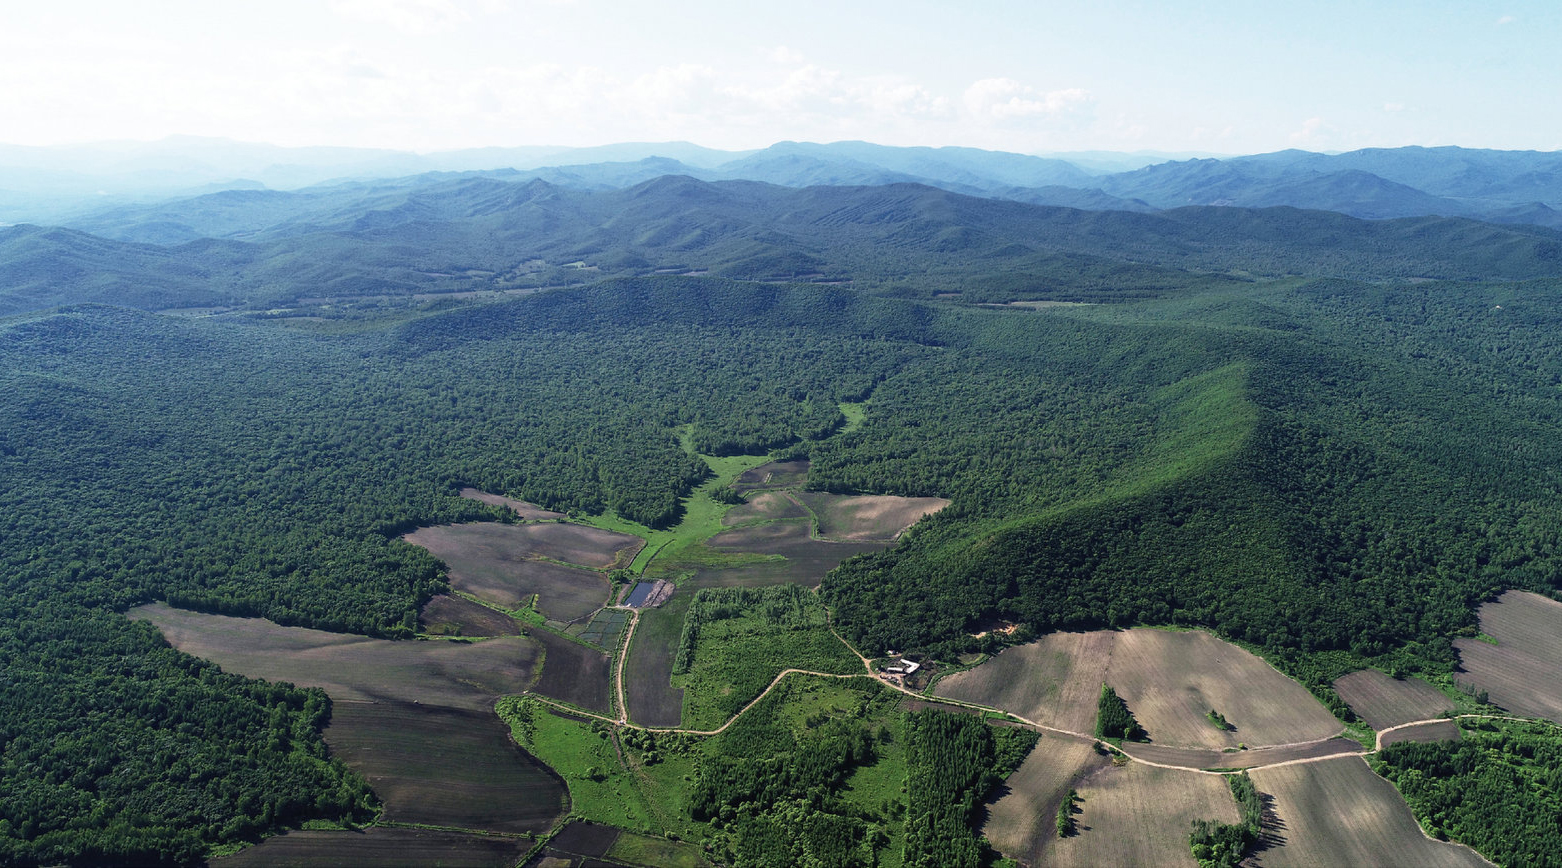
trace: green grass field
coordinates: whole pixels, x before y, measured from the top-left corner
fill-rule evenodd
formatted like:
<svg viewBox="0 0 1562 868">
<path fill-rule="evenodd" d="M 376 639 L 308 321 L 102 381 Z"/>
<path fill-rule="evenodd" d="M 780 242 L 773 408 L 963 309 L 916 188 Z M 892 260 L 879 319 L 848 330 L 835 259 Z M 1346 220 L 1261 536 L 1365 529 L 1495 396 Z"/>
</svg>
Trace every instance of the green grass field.
<svg viewBox="0 0 1562 868">
<path fill-rule="evenodd" d="M 826 611 L 811 592 L 794 584 L 753 589 L 729 588 L 700 590 L 691 605 L 674 663 L 673 686 L 684 688 L 683 721 L 688 728 L 715 729 L 759 695 L 784 669 L 793 668 L 848 675 L 862 671 L 862 664 L 846 646 L 828 630 Z"/>
<path fill-rule="evenodd" d="M 692 759 L 684 755 L 670 756 L 646 767 L 642 753 L 621 745 L 616 750 L 609 727 L 555 715 L 538 702 L 508 697 L 496 709 L 518 743 L 560 774 L 569 789 L 572 815 L 599 823 L 657 835 L 670 831 L 685 838 L 698 836 L 698 828 L 688 817 L 680 797 L 682 776 L 692 773 Z"/>
</svg>

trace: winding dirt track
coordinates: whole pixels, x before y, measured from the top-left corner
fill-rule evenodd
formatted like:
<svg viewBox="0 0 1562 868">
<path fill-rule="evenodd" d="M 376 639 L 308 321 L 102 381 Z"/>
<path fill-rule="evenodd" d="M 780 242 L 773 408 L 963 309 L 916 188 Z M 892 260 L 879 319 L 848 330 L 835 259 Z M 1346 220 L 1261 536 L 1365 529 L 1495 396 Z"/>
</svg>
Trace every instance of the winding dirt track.
<svg viewBox="0 0 1562 868">
<path fill-rule="evenodd" d="M 735 713 L 721 726 L 709 731 L 677 727 L 646 727 L 629 723 L 623 685 L 623 671 L 639 612 L 635 612 L 624 638 L 616 669 L 616 699 L 619 711 L 616 718 L 584 711 L 529 691 L 525 695 L 573 714 L 638 729 L 706 736 L 719 735 L 761 701 L 787 677 L 795 674 L 832 678 L 873 678 L 876 682 L 918 699 L 930 699 L 917 692 L 875 677 L 872 673 L 871 662 L 829 625 L 830 632 L 857 657 L 864 667 L 864 673 L 845 675 L 794 668 L 785 669 L 755 698 Z M 1134 755 L 1131 749 L 1114 747 L 1091 734 L 1047 726 L 1002 709 L 938 696 L 937 703 L 1004 715 L 1008 719 L 1034 730 L 1101 745 L 1130 759 L 1151 767 L 1221 776 L 1234 773 L 1195 766 L 1157 761 Z M 1464 714 L 1451 717 L 1437 717 L 1403 723 L 1377 732 L 1374 750 L 1343 750 L 1250 766 L 1243 770 L 1251 771 L 1327 761 L 1347 756 L 1366 757 L 1383 749 L 1383 735 L 1402 729 L 1455 719 L 1486 719 L 1522 722 L 1537 722 L 1529 718 L 1493 715 Z M 1304 749 L 1321 743 L 1316 741 L 1266 746 L 1255 750 Z"/>
</svg>

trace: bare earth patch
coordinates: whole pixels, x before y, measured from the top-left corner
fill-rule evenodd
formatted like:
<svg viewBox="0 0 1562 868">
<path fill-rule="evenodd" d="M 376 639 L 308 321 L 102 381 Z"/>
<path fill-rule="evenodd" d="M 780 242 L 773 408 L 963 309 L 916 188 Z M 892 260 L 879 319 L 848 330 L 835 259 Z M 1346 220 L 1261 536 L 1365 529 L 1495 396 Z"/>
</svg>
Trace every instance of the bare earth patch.
<svg viewBox="0 0 1562 868">
<path fill-rule="evenodd" d="M 939 695 L 1002 708 L 1044 725 L 1081 733 L 1093 732 L 1100 686 L 1104 682 L 1114 687 L 1157 746 L 1218 750 L 1244 743 L 1251 747 L 1321 741 L 1339 733 L 1343 726 L 1310 693 L 1257 657 L 1206 632 L 1143 629 L 1052 634 L 1027 645 L 1011 648 L 972 670 L 943 678 L 934 690 Z M 1236 729 L 1221 731 L 1205 716 L 1212 709 L 1223 715 Z"/>
<path fill-rule="evenodd" d="M 420 529 L 403 537 L 408 542 L 423 547 L 447 564 L 452 587 L 499 606 L 516 608 L 538 594 L 538 608 L 550 619 L 569 622 L 589 614 L 606 602 L 612 587 L 605 576 L 593 569 L 571 566 L 553 561 L 615 563 L 619 557 L 631 558 L 643 540 L 613 533 L 596 549 L 571 548 L 560 541 L 587 539 L 575 533 L 582 526 L 561 524 L 509 525 L 497 523 L 469 523 Z M 610 534 L 593 528 L 584 528 L 594 534 Z"/>
<path fill-rule="evenodd" d="M 1376 731 L 1402 724 L 1436 717 L 1443 712 L 1454 708 L 1454 703 L 1433 686 L 1422 680 L 1411 678 L 1397 680 L 1377 670 L 1363 670 L 1340 677 L 1333 685 L 1344 701 Z"/>
<path fill-rule="evenodd" d="M 1562 723 L 1562 680 L 1557 673 L 1562 670 L 1562 603 L 1528 592 L 1508 591 L 1495 602 L 1483 604 L 1479 613 L 1481 630 L 1498 641 L 1496 646 L 1477 639 L 1459 639 L 1454 642 L 1461 656 L 1461 667 L 1466 674 L 1458 679 L 1488 692 L 1491 701 L 1517 714 L 1542 717 Z"/>
<path fill-rule="evenodd" d="M 1416 866 L 1482 866 L 1490 864 L 1468 848 L 1427 838 L 1393 785 L 1371 771 L 1366 762 L 1356 757 L 1254 771 L 1250 774 L 1258 790 L 1272 797 L 1273 816 L 1254 862 L 1259 866 L 1313 868 L 1317 866 Z"/>
<path fill-rule="evenodd" d="M 610 712 L 610 658 L 605 652 L 592 648 L 545 630 L 533 630 L 532 637 L 544 646 L 544 660 L 541 674 L 534 689 L 540 694 L 572 704 L 578 707 L 604 714 Z"/>
<path fill-rule="evenodd" d="M 525 520 L 561 520 L 567 518 L 565 514 L 544 509 L 534 504 L 498 495 L 486 493 L 470 487 L 461 489 L 459 493 L 461 497 L 492 505 L 507 507 L 519 517 Z"/>
<path fill-rule="evenodd" d="M 1076 786 L 1082 799 L 1076 816 L 1077 835 L 1059 840 L 1051 829 L 1053 837 L 1046 842 L 1040 864 L 1051 866 L 1160 866 L 1195 864 L 1188 843 L 1188 831 L 1195 818 L 1236 824 L 1240 819 L 1235 801 L 1223 776 L 1155 768 L 1137 763 L 1102 768 Z M 1050 813 L 1043 820 L 1055 820 Z"/>
<path fill-rule="evenodd" d="M 749 502 L 732 507 L 722 518 L 723 525 L 734 526 L 758 522 L 788 519 L 808 519 L 808 511 L 781 491 L 767 491 L 755 495 Z"/>
<path fill-rule="evenodd" d="M 814 514 L 818 523 L 818 533 L 822 538 L 852 541 L 891 541 L 922 517 L 940 511 L 951 502 L 942 498 L 877 495 L 852 496 L 813 492 L 798 492 L 793 496 Z"/>
<path fill-rule="evenodd" d="M 1399 742 L 1414 742 L 1425 743 L 1448 740 L 1462 740 L 1462 733 L 1456 722 L 1449 720 L 1414 725 L 1395 730 L 1382 736 L 1381 743 L 1384 747 Z"/>
<path fill-rule="evenodd" d="M 150 621 L 176 649 L 216 663 L 228 671 L 247 676 L 322 688 L 335 700 L 416 702 L 487 712 L 497 696 L 523 692 L 533 681 L 538 645 L 530 639 L 520 636 L 495 638 L 479 642 L 395 641 L 278 625 L 260 618 L 238 618 L 176 609 L 163 604 L 151 604 L 127 612 L 132 619 Z"/>
<path fill-rule="evenodd" d="M 980 832 L 1003 854 L 1027 864 L 1045 864 L 1050 843 L 1057 840 L 1055 825 L 1056 811 L 1069 790 L 1075 787 L 1082 776 L 1111 764 L 1108 759 L 1096 753 L 1088 741 L 1043 733 L 1040 740 L 1018 769 L 1001 785 L 988 807 L 986 820 Z"/>
<path fill-rule="evenodd" d="M 515 834 L 545 832 L 567 806 L 565 788 L 511 741 L 508 727 L 489 711 L 479 712 L 404 703 L 337 702 L 333 705 L 331 722 L 324 734 L 333 754 L 366 778 L 385 804 L 385 821 Z"/>
<path fill-rule="evenodd" d="M 773 488 L 799 486 L 806 483 L 810 465 L 807 460 L 794 460 L 792 461 L 772 461 L 744 472 L 737 477 L 732 486 L 735 490 L 744 491 L 757 488 Z"/>
<path fill-rule="evenodd" d="M 521 635 L 520 627 L 513 618 L 479 603 L 457 596 L 447 594 L 432 597 L 420 612 L 420 623 L 424 632 L 436 635 L 446 635 L 470 637 L 485 637 L 511 635 Z"/>
<path fill-rule="evenodd" d="M 447 866 L 451 868 L 506 868 L 515 864 L 533 843 L 530 839 L 419 829 L 377 827 L 361 831 L 293 831 L 267 840 L 233 855 L 214 860 L 210 864 L 219 868 L 398 868 L 402 866 Z"/>
<path fill-rule="evenodd" d="M 1304 759 L 1310 759 L 1340 755 L 1360 755 L 1364 750 L 1359 742 L 1343 738 L 1330 738 L 1321 741 L 1292 745 L 1258 747 L 1245 750 L 1225 751 L 1171 747 L 1159 744 L 1124 743 L 1121 749 L 1131 757 L 1161 764 L 1202 769 L 1230 769 L 1249 768 Z"/>
</svg>

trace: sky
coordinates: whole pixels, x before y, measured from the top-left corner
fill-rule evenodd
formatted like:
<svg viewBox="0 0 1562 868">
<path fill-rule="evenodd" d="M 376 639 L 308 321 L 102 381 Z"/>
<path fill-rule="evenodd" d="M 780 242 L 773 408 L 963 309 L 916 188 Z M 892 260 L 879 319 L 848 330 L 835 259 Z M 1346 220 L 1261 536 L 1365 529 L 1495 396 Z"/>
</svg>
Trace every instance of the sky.
<svg viewBox="0 0 1562 868">
<path fill-rule="evenodd" d="M 292 146 L 336 145 L 430 152 L 470 147 L 685 141 L 722 149 L 760 148 L 778 141 L 863 140 L 892 145 L 959 145 L 1027 153 L 1097 150 L 1240 154 L 1298 148 L 1319 151 L 1410 145 L 1562 150 L 1562 4 L 1554 0 L 1437 0 L 1096 2 L 865 0 L 610 2 L 606 0 L 158 0 L 53 0 L 8 4 L 0 44 L 0 144 L 42 145 L 199 135 Z"/>
</svg>

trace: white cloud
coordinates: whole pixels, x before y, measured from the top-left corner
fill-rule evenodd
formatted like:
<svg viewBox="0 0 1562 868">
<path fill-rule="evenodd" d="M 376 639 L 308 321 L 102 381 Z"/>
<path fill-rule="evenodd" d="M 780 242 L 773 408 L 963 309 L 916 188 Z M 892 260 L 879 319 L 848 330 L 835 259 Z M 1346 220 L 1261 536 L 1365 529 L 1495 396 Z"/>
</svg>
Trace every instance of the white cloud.
<svg viewBox="0 0 1562 868">
<path fill-rule="evenodd" d="M 1406 108 L 1405 104 L 1398 102 L 1387 102 L 1382 107 L 1384 112 L 1394 113 L 1403 112 Z"/>
<path fill-rule="evenodd" d="M 1495 22 L 1499 26 L 1505 26 L 1514 23 L 1517 19 L 1511 15 L 1503 15 Z"/>
<path fill-rule="evenodd" d="M 474 2 L 459 2 L 455 0 L 332 0 L 331 9 L 341 17 L 368 23 L 387 25 L 402 32 L 414 35 L 424 35 L 451 30 L 472 20 L 474 11 L 494 11 L 502 5 L 490 0 L 478 0 Z"/>
<path fill-rule="evenodd" d="M 964 103 L 970 114 L 981 120 L 1005 121 L 1028 118 L 1054 118 L 1086 110 L 1092 106 L 1093 100 L 1088 92 L 1079 88 L 1073 88 L 1043 92 L 1010 78 L 991 78 L 977 81 L 968 87 L 964 94 Z"/>
</svg>

